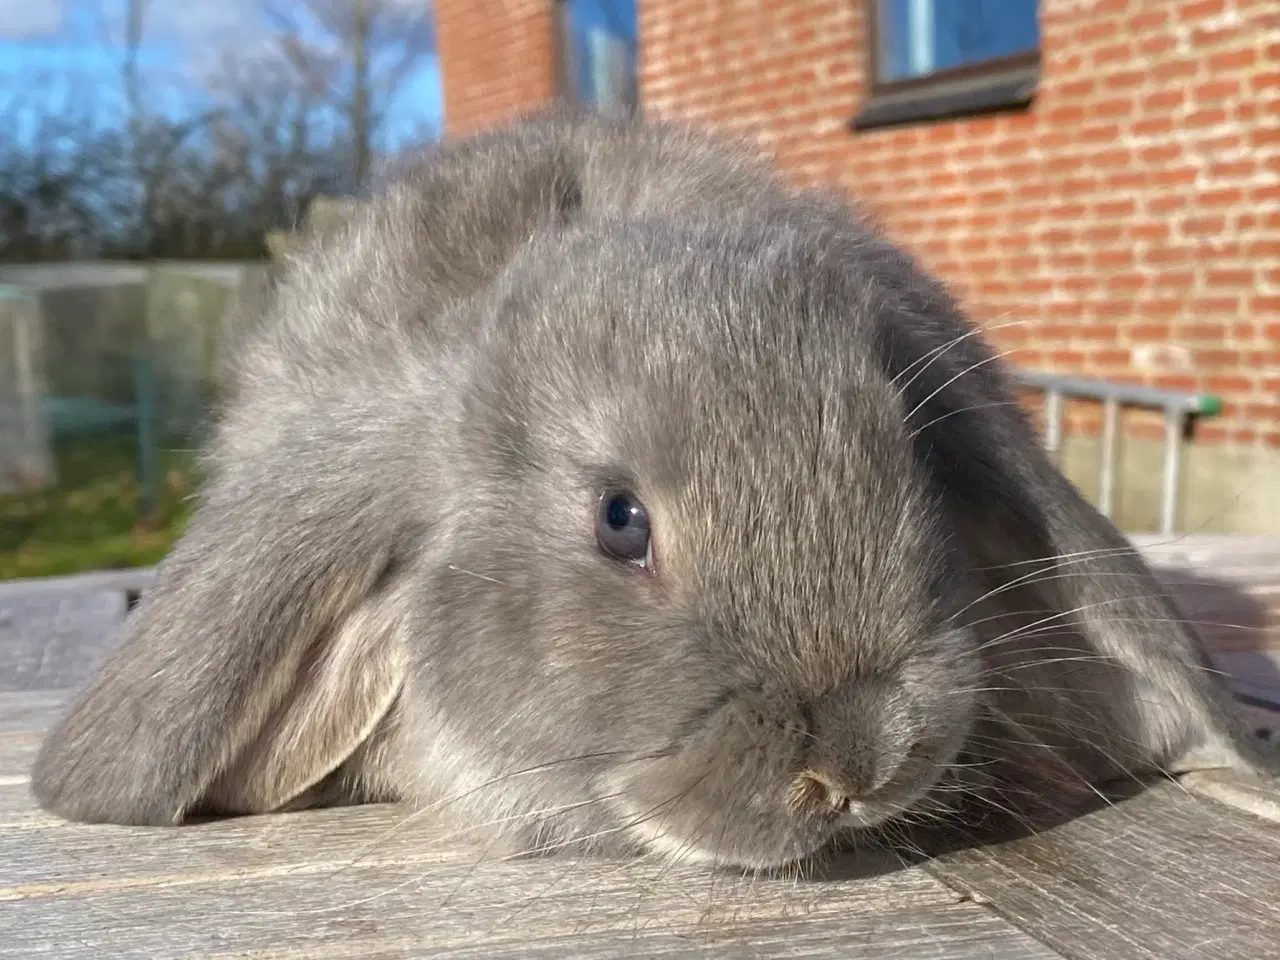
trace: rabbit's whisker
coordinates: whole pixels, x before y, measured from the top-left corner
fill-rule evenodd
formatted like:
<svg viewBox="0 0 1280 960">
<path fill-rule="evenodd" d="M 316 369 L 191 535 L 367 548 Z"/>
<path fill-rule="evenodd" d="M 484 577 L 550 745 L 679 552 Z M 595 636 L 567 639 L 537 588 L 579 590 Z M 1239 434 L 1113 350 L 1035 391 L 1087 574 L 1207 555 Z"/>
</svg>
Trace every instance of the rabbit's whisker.
<svg viewBox="0 0 1280 960">
<path fill-rule="evenodd" d="M 903 419 L 903 423 L 909 423 L 914 416 L 935 397 L 953 383 L 961 378 L 990 363 L 997 362 L 1009 353 L 1015 352 L 1011 350 L 992 355 L 974 363 L 960 372 L 954 375 L 916 404 Z"/>
<path fill-rule="evenodd" d="M 988 403 L 976 404 L 955 409 L 943 414 L 916 428 L 908 435 L 908 439 L 914 440 L 920 437 L 926 430 L 951 417 L 981 409 L 987 409 L 999 407 L 1020 406 L 1016 401 L 1001 401 Z"/>
<path fill-rule="evenodd" d="M 891 378 L 890 384 L 900 386 L 897 395 L 900 400 L 912 384 L 935 362 L 955 347 L 976 336 L 980 336 L 985 332 L 1010 327 L 1027 325 L 1028 321 L 1024 319 L 1009 321 L 981 328 L 975 328 L 960 335 L 921 356 Z M 906 382 L 899 384 L 899 379 L 923 361 L 925 361 L 923 366 Z"/>
</svg>

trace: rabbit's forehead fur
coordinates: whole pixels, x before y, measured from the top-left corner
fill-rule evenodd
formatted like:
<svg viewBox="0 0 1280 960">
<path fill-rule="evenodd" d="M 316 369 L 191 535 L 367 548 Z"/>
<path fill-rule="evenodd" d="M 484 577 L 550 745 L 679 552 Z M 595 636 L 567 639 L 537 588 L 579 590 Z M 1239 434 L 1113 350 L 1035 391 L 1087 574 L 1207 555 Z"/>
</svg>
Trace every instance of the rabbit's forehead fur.
<svg viewBox="0 0 1280 960">
<path fill-rule="evenodd" d="M 473 339 L 455 421 L 460 454 L 449 458 L 447 489 L 457 498 L 448 516 L 431 614 L 455 643 L 440 661 L 460 668 L 427 676 L 431 699 L 449 698 L 451 725 L 466 724 L 465 743 L 479 742 L 480 731 L 510 730 L 507 747 L 538 763 L 561 755 L 566 745 L 668 758 L 643 771 L 608 761 L 601 785 L 630 817 L 705 778 L 728 785 L 691 794 L 690 824 L 671 828 L 677 838 L 705 816 L 704 805 L 746 811 L 757 802 L 773 811 L 759 830 L 724 840 L 738 855 L 763 862 L 804 846 L 785 815 L 784 787 L 811 761 L 846 772 L 894 765 L 922 739 L 934 765 L 905 774 L 884 801 L 903 804 L 948 762 L 969 722 L 972 645 L 948 627 L 955 597 L 939 508 L 913 453 L 899 390 L 876 360 L 875 328 L 883 319 L 867 278 L 837 268 L 805 224 L 772 217 L 726 224 L 648 215 L 599 227 L 585 225 L 536 237 L 515 255 L 494 286 L 467 309 Z M 596 543 L 597 506 L 604 490 L 632 491 L 646 507 L 653 528 L 654 569 L 643 573 L 604 556 Z M 809 722 L 817 742 L 846 745 L 825 761 L 792 730 Z M 749 740 L 739 732 L 744 722 L 766 724 Z"/>
<path fill-rule="evenodd" d="M 795 223 L 700 224 L 651 217 L 607 230 L 584 229 L 532 243 L 515 260 L 481 310 L 487 334 L 463 430 L 493 455 L 467 489 L 486 487 L 496 499 L 520 499 L 528 521 L 557 544 L 553 530 L 573 531 L 584 550 L 594 548 L 594 507 L 603 477 L 634 490 L 651 514 L 657 555 L 656 589 L 708 611 L 775 665 L 780 652 L 794 653 L 808 684 L 835 683 L 851 669 L 893 669 L 937 632 L 942 618 L 932 589 L 941 575 L 935 507 L 912 455 L 898 391 L 874 361 L 874 304 L 847 269 L 828 269 L 822 248 Z"/>
<path fill-rule="evenodd" d="M 875 338 L 890 313 L 891 291 L 850 260 L 849 240 L 875 247 L 830 206 L 786 198 L 746 155 L 674 128 L 613 128 L 551 119 L 435 159 L 390 185 L 338 242 L 318 250 L 285 281 L 273 322 L 241 357 L 243 387 L 259 384 L 276 399 L 311 368 L 329 390 L 335 375 L 379 377 L 378 390 L 396 390 L 393 365 L 417 393 L 401 406 L 423 412 L 398 435 L 409 460 L 419 454 L 423 496 L 404 490 L 407 517 L 416 503 L 447 531 L 440 563 L 540 588 L 543 601 L 557 577 L 573 588 L 566 605 L 591 594 L 580 581 L 617 576 L 595 547 L 595 510 L 602 476 L 627 481 L 652 515 L 659 568 L 651 595 L 692 615 L 691 625 L 733 634 L 741 658 L 793 664 L 796 684 L 832 684 L 852 670 L 894 670 L 942 636 L 945 570 L 937 510 L 911 449 L 903 402 L 878 359 Z M 222 435 L 237 445 L 267 426 L 243 423 Z M 633 584 L 615 585 L 613 604 L 641 603 Z M 526 566 L 533 557 L 537 574 L 496 568 Z"/>
</svg>

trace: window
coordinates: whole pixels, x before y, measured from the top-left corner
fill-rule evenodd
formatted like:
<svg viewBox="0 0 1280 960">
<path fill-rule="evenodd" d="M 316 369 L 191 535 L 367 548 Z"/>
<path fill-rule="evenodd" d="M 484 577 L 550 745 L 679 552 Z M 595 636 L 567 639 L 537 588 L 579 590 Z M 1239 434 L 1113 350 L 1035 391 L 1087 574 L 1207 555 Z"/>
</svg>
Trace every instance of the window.
<svg viewBox="0 0 1280 960">
<path fill-rule="evenodd" d="M 868 0 L 871 82 L 871 95 L 862 113 L 854 121 L 855 128 L 945 117 L 1027 104 L 1035 90 L 1039 64 L 1039 14 L 1037 0 Z"/>
<path fill-rule="evenodd" d="M 638 106 L 637 43 L 637 21 L 636 0 L 559 0 L 560 34 L 560 81 L 561 95 L 609 114 L 623 114 L 633 112 Z"/>
</svg>

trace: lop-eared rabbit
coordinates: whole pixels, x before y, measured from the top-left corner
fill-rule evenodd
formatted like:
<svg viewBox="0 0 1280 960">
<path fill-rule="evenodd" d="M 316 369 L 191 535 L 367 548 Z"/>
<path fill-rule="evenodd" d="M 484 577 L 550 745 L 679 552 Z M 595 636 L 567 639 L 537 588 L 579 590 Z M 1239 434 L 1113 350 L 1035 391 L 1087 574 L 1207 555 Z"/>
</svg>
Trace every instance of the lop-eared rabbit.
<svg viewBox="0 0 1280 960">
<path fill-rule="evenodd" d="M 197 512 L 99 670 L 42 746 L 32 782 L 41 805 L 71 820 L 159 825 L 187 818 L 389 800 L 429 804 L 520 849 L 657 855 L 763 868 L 795 862 L 850 836 L 993 791 L 1060 799 L 1108 779 L 1217 766 L 1258 773 L 1272 767 L 1242 728 L 1192 629 L 1126 539 L 1083 498 L 1043 453 L 998 358 L 939 283 L 835 196 L 790 188 L 747 149 L 675 125 L 600 119 L 557 108 L 439 148 L 398 172 L 338 235 L 314 241 L 288 269 L 265 312 L 236 342 Z"/>
</svg>

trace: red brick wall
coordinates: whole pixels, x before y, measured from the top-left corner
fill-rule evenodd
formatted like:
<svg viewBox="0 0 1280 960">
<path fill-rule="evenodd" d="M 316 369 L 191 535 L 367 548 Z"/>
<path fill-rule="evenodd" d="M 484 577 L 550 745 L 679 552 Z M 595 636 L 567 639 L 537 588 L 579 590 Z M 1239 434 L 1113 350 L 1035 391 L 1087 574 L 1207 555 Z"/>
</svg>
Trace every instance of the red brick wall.
<svg viewBox="0 0 1280 960">
<path fill-rule="evenodd" d="M 434 6 L 443 88 L 446 135 L 464 134 L 499 123 L 516 113 L 554 97 L 556 88 L 554 0 L 436 0 Z"/>
<path fill-rule="evenodd" d="M 1027 111 L 853 133 L 848 128 L 867 87 L 865 0 L 639 0 L 643 107 L 650 115 L 693 120 L 752 135 L 776 153 L 782 169 L 801 180 L 832 182 L 852 192 L 903 242 L 949 283 L 995 342 L 1025 366 L 1215 392 L 1226 400 L 1225 415 L 1198 427 L 1199 440 L 1280 447 L 1280 4 L 1275 0 L 1041 0 L 1043 68 L 1038 98 Z M 436 0 L 449 133 L 461 133 L 491 124 L 554 95 L 553 0 Z M 1068 429 L 1096 430 L 1097 409 L 1076 406 Z M 1125 417 L 1132 432 L 1159 431 L 1155 418 Z"/>
<path fill-rule="evenodd" d="M 798 179 L 830 181 L 849 190 L 959 293 L 976 319 L 990 326 L 1025 319 L 1026 325 L 992 330 L 991 338 L 1028 366 L 1211 391 L 1227 400 L 1226 415 L 1199 427 L 1200 439 L 1280 447 L 1280 4 L 1275 0 L 1041 0 L 1043 78 L 1034 106 L 1022 112 L 853 133 L 847 127 L 867 89 L 866 3 L 853 0 L 640 0 L 643 104 L 650 115 L 696 120 L 757 136 Z M 1074 426 L 1092 426 L 1087 410 Z"/>
</svg>

